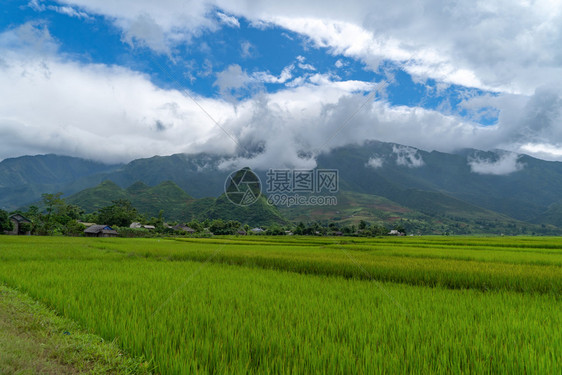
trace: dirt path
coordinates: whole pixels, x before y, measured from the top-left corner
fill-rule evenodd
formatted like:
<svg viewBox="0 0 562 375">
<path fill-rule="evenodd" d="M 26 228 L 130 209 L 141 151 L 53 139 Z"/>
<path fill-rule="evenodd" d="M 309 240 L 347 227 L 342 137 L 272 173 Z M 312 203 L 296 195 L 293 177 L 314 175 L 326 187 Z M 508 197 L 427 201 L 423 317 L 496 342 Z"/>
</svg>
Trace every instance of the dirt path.
<svg viewBox="0 0 562 375">
<path fill-rule="evenodd" d="M 19 374 L 80 374 L 84 373 L 93 374 L 147 374 L 151 373 L 148 364 L 140 360 L 132 359 L 124 355 L 114 343 L 104 342 L 100 337 L 83 332 L 75 323 L 60 317 L 42 305 L 25 295 L 0 284 L 0 375 Z"/>
</svg>

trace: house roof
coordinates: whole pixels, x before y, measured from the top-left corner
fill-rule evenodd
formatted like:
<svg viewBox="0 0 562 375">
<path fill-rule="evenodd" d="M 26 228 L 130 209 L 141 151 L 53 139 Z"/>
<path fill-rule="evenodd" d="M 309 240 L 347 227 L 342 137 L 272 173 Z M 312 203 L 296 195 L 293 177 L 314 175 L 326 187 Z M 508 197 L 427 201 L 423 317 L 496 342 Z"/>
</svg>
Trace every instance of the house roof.
<svg viewBox="0 0 562 375">
<path fill-rule="evenodd" d="M 94 234 L 102 232 L 103 233 L 113 233 L 113 232 L 118 233 L 115 231 L 110 227 L 106 225 L 93 225 L 88 228 L 84 230 L 84 233 L 92 233 Z M 109 231 L 110 231 L 112 232 L 108 232 Z"/>
<path fill-rule="evenodd" d="M 15 214 L 10 216 L 10 219 L 12 219 L 18 222 L 19 223 L 31 223 L 31 221 L 20 214 Z"/>
<path fill-rule="evenodd" d="M 197 232 L 194 229 L 189 227 L 185 225 L 177 224 L 179 225 L 174 226 L 173 229 L 178 230 L 182 230 L 188 232 Z"/>
</svg>

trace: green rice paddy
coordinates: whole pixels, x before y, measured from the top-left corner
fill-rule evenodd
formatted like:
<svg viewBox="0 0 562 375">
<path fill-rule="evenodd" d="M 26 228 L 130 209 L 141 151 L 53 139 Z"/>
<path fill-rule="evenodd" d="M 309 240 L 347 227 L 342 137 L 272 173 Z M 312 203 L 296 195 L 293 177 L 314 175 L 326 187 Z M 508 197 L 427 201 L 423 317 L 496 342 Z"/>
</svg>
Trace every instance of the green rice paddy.
<svg viewBox="0 0 562 375">
<path fill-rule="evenodd" d="M 0 241 L 0 283 L 21 290 L 107 340 L 117 340 L 128 353 L 152 360 L 157 372 L 164 374 L 210 373 L 321 373 L 336 374 L 413 373 L 562 373 L 562 238 L 492 238 L 426 237 L 366 239 L 287 237 L 244 237 L 197 239 L 120 239 L 29 237 L 1 236 Z"/>
</svg>

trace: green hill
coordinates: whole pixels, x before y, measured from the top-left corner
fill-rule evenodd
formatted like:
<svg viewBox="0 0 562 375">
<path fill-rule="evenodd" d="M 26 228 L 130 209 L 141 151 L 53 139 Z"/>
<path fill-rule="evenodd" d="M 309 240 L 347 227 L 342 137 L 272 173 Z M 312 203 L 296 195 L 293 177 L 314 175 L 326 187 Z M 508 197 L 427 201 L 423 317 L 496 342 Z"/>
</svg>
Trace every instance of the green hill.
<svg viewBox="0 0 562 375">
<path fill-rule="evenodd" d="M 151 187 L 141 182 L 137 182 L 126 189 L 123 189 L 111 181 L 107 180 L 95 187 L 87 189 L 66 198 L 67 202 L 82 207 L 87 213 L 96 211 L 101 208 L 112 204 L 113 200 L 124 199 L 129 200 L 139 212 L 148 216 L 158 216 L 160 210 L 164 210 L 166 219 L 174 220 L 178 220 L 183 217 L 183 213 L 186 209 L 194 200 L 174 183 L 170 181 L 165 181 L 158 185 Z"/>
<path fill-rule="evenodd" d="M 174 220 L 178 220 L 183 219 L 183 214 L 187 206 L 195 200 L 174 183 L 170 181 L 165 181 L 153 187 L 150 187 L 141 182 L 137 182 L 125 190 L 132 204 L 140 212 L 150 216 L 158 216 L 160 210 L 164 210 L 165 217 Z"/>
<path fill-rule="evenodd" d="M 86 189 L 68 197 L 66 201 L 71 204 L 78 205 L 88 213 L 96 211 L 101 208 L 112 204 L 112 201 L 120 199 L 129 199 L 127 192 L 111 181 L 107 180 L 95 187 Z"/>
<path fill-rule="evenodd" d="M 105 206 L 111 205 L 113 200 L 124 199 L 129 200 L 139 212 L 149 217 L 158 215 L 160 210 L 164 210 L 164 217 L 168 220 L 187 222 L 193 219 L 201 220 L 210 219 L 236 220 L 244 224 L 257 225 L 283 224 L 288 222 L 281 215 L 276 207 L 269 205 L 264 197 L 260 197 L 252 206 L 243 207 L 234 205 L 223 194 L 218 198 L 209 198 L 195 199 L 190 196 L 173 182 L 165 181 L 153 187 L 148 186 L 142 182 L 137 182 L 127 188 L 123 189 L 108 179 L 96 187 L 87 189 L 66 198 L 67 202 L 82 207 L 87 213 L 95 211 Z"/>
</svg>

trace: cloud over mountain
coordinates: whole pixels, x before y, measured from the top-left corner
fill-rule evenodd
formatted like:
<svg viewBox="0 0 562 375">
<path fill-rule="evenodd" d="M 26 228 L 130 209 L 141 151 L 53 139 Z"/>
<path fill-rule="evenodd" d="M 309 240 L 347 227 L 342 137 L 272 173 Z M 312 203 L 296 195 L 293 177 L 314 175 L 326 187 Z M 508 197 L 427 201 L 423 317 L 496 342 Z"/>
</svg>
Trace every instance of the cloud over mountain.
<svg viewBox="0 0 562 375">
<path fill-rule="evenodd" d="M 519 155 L 512 153 L 502 153 L 497 160 L 489 160 L 477 157 L 468 159 L 468 163 L 473 173 L 493 175 L 507 175 L 520 170 L 524 169 L 524 164 L 518 161 Z"/>
<path fill-rule="evenodd" d="M 125 161 L 144 156 L 198 151 L 243 155 L 240 160 L 250 166 L 313 166 L 315 155 L 334 147 L 373 139 L 410 145 L 421 149 L 447 151 L 468 147 L 483 149 L 502 148 L 554 160 L 562 160 L 562 56 L 559 52 L 562 39 L 562 6 L 548 1 L 452 3 L 443 1 L 394 3 L 380 1 L 322 2 L 297 2 L 193 1 L 188 4 L 181 0 L 143 1 L 62 0 L 48 3 L 34 0 L 28 4 L 40 14 L 53 5 L 73 18 L 89 22 L 96 16 L 106 18 L 120 31 L 123 42 L 135 49 L 149 48 L 157 56 L 169 56 L 171 65 L 180 60 L 185 50 L 194 49 L 193 38 L 225 28 L 237 31 L 243 19 L 264 29 L 276 27 L 298 34 L 307 49 L 322 49 L 338 60 L 324 71 L 298 54 L 293 64 L 277 69 L 247 69 L 238 60 L 210 74 L 220 95 L 211 96 L 169 85 L 160 85 L 148 72 L 115 63 L 89 62 L 66 53 L 59 40 L 51 36 L 49 23 L 37 21 L 7 28 L 0 35 L 0 85 L 11 88 L 0 93 L 0 159 L 29 153 L 53 152 L 108 161 Z M 397 104 L 388 100 L 385 91 L 394 83 L 390 73 L 374 81 L 341 78 L 332 68 L 348 69 L 349 60 L 363 63 L 363 69 L 383 74 L 389 65 L 410 74 L 412 80 L 423 85 L 435 80 L 443 91 L 460 84 L 465 89 L 460 105 L 463 115 L 447 111 L 444 105 L 426 109 L 419 103 Z M 507 159 L 496 162 L 473 160 L 470 165 L 475 173 L 503 173 L 517 167 L 517 160 Z M 396 150 L 397 163 L 411 167 L 422 166 L 424 161 L 405 150 Z M 257 50 L 250 42 L 237 44 L 246 59 Z M 498 119 L 491 125 L 479 121 L 490 112 Z M 269 84 L 281 85 L 277 90 L 267 90 Z"/>
</svg>

